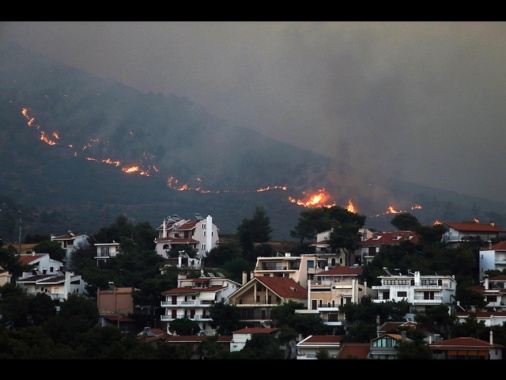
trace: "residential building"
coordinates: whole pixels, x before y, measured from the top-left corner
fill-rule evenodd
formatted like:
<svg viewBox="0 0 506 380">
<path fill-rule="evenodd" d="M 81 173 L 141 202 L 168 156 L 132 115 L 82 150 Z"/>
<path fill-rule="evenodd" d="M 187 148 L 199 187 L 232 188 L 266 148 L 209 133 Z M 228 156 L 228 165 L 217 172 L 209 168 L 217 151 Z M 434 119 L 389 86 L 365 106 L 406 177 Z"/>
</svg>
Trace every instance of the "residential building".
<svg viewBox="0 0 506 380">
<path fill-rule="evenodd" d="M 254 268 L 253 275 L 257 277 L 275 277 L 290 278 L 305 288 L 307 288 L 308 279 L 313 279 L 316 274 L 329 268 L 329 260 L 332 261 L 337 257 L 334 255 L 312 254 L 305 254 L 298 256 L 293 256 L 289 253 L 272 257 L 258 257 Z"/>
<path fill-rule="evenodd" d="M 64 301 L 68 298 L 69 294 L 77 293 L 80 294 L 86 294 L 85 289 L 85 283 L 81 276 L 75 274 L 71 271 L 58 271 L 51 273 L 43 274 L 37 271 L 32 272 L 24 272 L 22 276 L 16 280 L 17 286 L 24 288 L 28 294 L 44 293 L 50 296 L 52 300 L 58 304 L 60 301 Z"/>
<path fill-rule="evenodd" d="M 436 342 L 429 344 L 429 347 L 432 351 L 433 359 L 440 360 L 502 360 L 502 354 L 504 346 L 493 343 L 493 332 L 490 331 L 490 341 L 485 341 L 471 337 L 460 337 L 452 339 Z"/>
<path fill-rule="evenodd" d="M 146 327 L 145 327 L 142 332 L 138 333 L 136 338 L 144 342 L 149 343 L 155 346 L 158 346 L 165 343 L 167 338 L 167 334 L 166 334 L 165 330 L 156 328 Z"/>
<path fill-rule="evenodd" d="M 361 262 L 364 264 L 373 260 L 383 246 L 392 246 L 399 245 L 404 242 L 410 242 L 413 244 L 419 244 L 422 238 L 416 232 L 408 231 L 395 231 L 393 232 L 374 232 L 371 237 L 365 239 L 359 243 Z"/>
<path fill-rule="evenodd" d="M 226 301 L 230 295 L 241 288 L 241 284 L 221 276 L 216 276 L 210 273 L 205 277 L 203 271 L 201 277 L 197 278 L 187 278 L 184 276 L 180 276 L 177 287 L 162 293 L 166 300 L 161 302 L 161 307 L 165 310 L 160 320 L 167 324 L 167 334 L 177 334 L 177 331 L 171 331 L 170 324 L 173 320 L 181 318 L 187 318 L 198 323 L 200 330 L 195 332 L 196 334 L 209 335 L 214 335 L 215 332 L 210 323 L 212 319 L 208 309 L 215 303 L 224 300 Z"/>
<path fill-rule="evenodd" d="M 298 309 L 295 313 L 302 314 L 311 314 L 319 316 L 326 325 L 334 327 L 334 331 L 342 331 L 345 327 L 345 316 L 340 307 L 349 303 L 359 303 L 361 298 L 367 295 L 374 296 L 377 292 L 367 287 L 367 285 L 362 283 L 361 278 L 363 267 L 359 266 L 346 267 L 342 266 L 337 266 L 316 274 L 314 281 L 308 280 L 308 285 L 307 289 L 308 293 L 307 309 Z"/>
<path fill-rule="evenodd" d="M 487 275 L 481 282 L 480 280 L 480 285 L 470 287 L 470 289 L 481 294 L 486 302 L 485 310 L 492 311 L 506 311 L 506 275 L 499 275 L 489 278 Z"/>
<path fill-rule="evenodd" d="M 390 333 L 384 334 L 372 339 L 370 343 L 370 347 L 369 356 L 370 359 L 378 359 L 382 360 L 389 359 L 397 359 L 398 355 L 397 347 L 403 342 L 411 342 L 412 340 L 406 337 L 406 332 L 402 330 L 401 334 L 394 334 Z"/>
<path fill-rule="evenodd" d="M 96 251 L 96 256 L 94 257 L 98 266 L 104 263 L 109 259 L 114 257 L 120 253 L 120 244 L 114 241 L 111 243 L 96 243 L 94 244 Z"/>
<path fill-rule="evenodd" d="M 381 281 L 381 285 L 377 286 L 372 286 L 372 289 L 377 291 L 377 297 L 372 299 L 376 303 L 391 301 L 407 301 L 411 307 L 411 312 L 420 311 L 422 312 L 431 307 L 444 304 L 449 306 L 453 312 L 454 306 L 457 283 L 454 276 L 446 275 L 421 275 L 419 271 L 412 272 L 408 270 L 408 274 L 393 275 L 384 267 L 388 274 L 387 276 L 377 276 Z"/>
<path fill-rule="evenodd" d="M 245 346 L 247 341 L 251 339 L 254 334 L 267 334 L 274 335 L 276 338 L 279 334 L 280 330 L 276 328 L 254 327 L 251 328 L 245 328 L 238 330 L 232 332 L 232 339 L 230 343 L 230 352 L 234 352 L 241 351 Z"/>
<path fill-rule="evenodd" d="M 213 248 L 217 247 L 219 243 L 219 231 L 215 224 L 213 224 L 212 218 L 209 214 L 206 219 L 201 218 L 197 213 L 195 220 L 180 219 L 177 215 L 173 215 L 164 219 L 161 225 L 157 228 L 158 236 L 155 240 L 156 248 L 156 253 L 167 259 L 170 257 L 169 252 L 176 252 L 183 254 L 188 261 L 188 266 L 201 267 L 201 262 Z M 190 258 L 187 254 L 184 255 L 184 251 L 188 249 L 194 250 L 196 254 L 194 258 Z"/>
<path fill-rule="evenodd" d="M 442 236 L 442 243 L 445 243 L 449 247 L 453 248 L 458 246 L 463 243 L 475 242 L 480 244 L 481 247 L 490 246 L 492 240 L 502 239 L 506 237 L 506 230 L 494 224 L 496 223 L 480 223 L 477 221 L 472 222 L 447 222 L 442 224 L 448 229 Z"/>
<path fill-rule="evenodd" d="M 327 266 L 332 267 L 338 265 L 362 265 L 362 256 L 359 247 L 357 247 L 357 250 L 353 253 L 353 257 L 350 258 L 350 263 L 346 264 L 346 255 L 344 251 L 340 249 L 335 252 L 331 248 L 329 240 L 332 229 L 321 232 L 316 235 L 316 241 L 309 245 L 315 248 L 315 253 L 319 255 L 330 254 L 329 260 Z M 361 228 L 358 232 L 360 239 L 360 243 L 372 237 L 374 233 L 370 230 L 365 228 Z"/>
<path fill-rule="evenodd" d="M 319 352 L 326 352 L 329 359 L 336 359 L 340 351 L 342 336 L 340 335 L 310 335 L 303 339 L 296 344 L 297 350 L 297 360 L 318 360 L 317 356 Z"/>
<path fill-rule="evenodd" d="M 492 245 L 488 245 L 480 249 L 479 256 L 479 280 L 483 280 L 485 276 L 485 272 L 489 270 L 497 270 L 503 272 L 506 268 L 506 240 L 502 240 L 497 243 Z"/>
<path fill-rule="evenodd" d="M 137 307 L 133 303 L 132 292 L 140 290 L 132 287 L 116 287 L 113 282 L 109 282 L 109 289 L 103 290 L 99 288 L 97 290 L 97 306 L 100 317 L 99 323 L 102 327 L 107 326 L 114 326 L 120 328 L 125 331 L 135 331 L 135 320 L 128 316 L 137 311 Z"/>
<path fill-rule="evenodd" d="M 29 254 L 24 254 L 18 255 L 18 260 L 21 265 L 25 265 L 30 266 L 33 274 L 55 274 L 64 270 L 63 262 L 57 260 L 51 259 L 49 253 L 33 253 Z"/>
<path fill-rule="evenodd" d="M 73 256 L 78 249 L 88 247 L 90 243 L 89 242 L 89 236 L 82 234 L 77 234 L 69 230 L 67 234 L 57 236 L 55 235 L 51 235 L 51 241 L 60 242 L 61 246 L 65 251 L 64 265 L 67 270 L 72 270 L 74 269 L 72 260 Z"/>
<path fill-rule="evenodd" d="M 48 253 L 33 253 L 18 255 L 18 259 L 21 265 L 25 265 L 30 267 L 30 271 L 23 272 L 21 277 L 15 279 L 16 285 L 22 288 L 29 294 L 45 293 L 53 300 L 58 308 L 59 302 L 67 299 L 69 294 L 75 293 L 82 294 L 86 294 L 86 284 L 80 275 L 76 275 L 73 271 L 65 271 L 63 263 L 59 261 L 51 259 Z"/>
<path fill-rule="evenodd" d="M 279 277 L 254 277 L 237 290 L 228 297 L 229 304 L 234 305 L 240 310 L 240 322 L 246 326 L 253 327 L 269 327 L 271 322 L 271 312 L 273 308 L 287 302 L 291 301 L 302 304 L 304 308 L 307 307 L 307 290 L 291 278 Z"/>
<path fill-rule="evenodd" d="M 484 323 L 484 325 L 488 327 L 497 326 L 502 326 L 506 321 L 506 311 L 474 311 L 476 310 L 464 311 L 459 310 L 454 313 L 460 323 L 464 323 L 470 318 L 475 318 L 478 323 Z"/>
</svg>

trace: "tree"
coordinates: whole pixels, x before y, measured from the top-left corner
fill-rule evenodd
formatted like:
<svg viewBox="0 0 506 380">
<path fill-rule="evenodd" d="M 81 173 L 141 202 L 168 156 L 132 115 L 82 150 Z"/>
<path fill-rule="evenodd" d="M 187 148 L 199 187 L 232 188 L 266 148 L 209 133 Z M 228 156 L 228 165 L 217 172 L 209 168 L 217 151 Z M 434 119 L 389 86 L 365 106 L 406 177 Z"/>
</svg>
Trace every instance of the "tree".
<svg viewBox="0 0 506 380">
<path fill-rule="evenodd" d="M 38 253 L 48 253 L 51 259 L 62 262 L 64 261 L 66 252 L 58 241 L 44 240 L 33 247 L 33 250 Z"/>
<path fill-rule="evenodd" d="M 205 260 L 206 266 L 215 267 L 223 267 L 224 264 L 230 261 L 238 258 L 242 258 L 240 249 L 239 245 L 235 242 L 229 242 L 220 244 L 216 247 L 212 248 L 208 254 Z"/>
<path fill-rule="evenodd" d="M 196 334 L 200 332 L 200 328 L 197 322 L 193 321 L 186 317 L 178 318 L 173 320 L 170 324 L 170 330 L 171 332 L 180 336 L 192 335 Z"/>
<path fill-rule="evenodd" d="M 399 230 L 402 231 L 416 231 L 421 225 L 416 217 L 409 213 L 405 212 L 406 213 L 400 213 L 395 215 L 395 217 L 391 220 L 391 224 Z"/>
<path fill-rule="evenodd" d="M 246 341 L 244 348 L 240 351 L 241 355 L 239 356 L 243 359 L 262 359 L 266 360 L 283 359 L 283 353 L 280 349 L 280 343 L 278 339 L 274 336 L 270 334 L 256 333 L 252 334 L 250 339 Z"/>
<path fill-rule="evenodd" d="M 237 306 L 228 304 L 224 298 L 218 302 L 216 302 L 212 305 L 208 309 L 212 319 L 211 326 L 217 329 L 217 333 L 223 335 L 231 335 L 233 331 L 239 329 L 240 325 L 239 321 L 240 319 L 240 312 Z"/>
<path fill-rule="evenodd" d="M 329 217 L 328 209 L 324 207 L 312 209 L 302 211 L 297 224 L 294 229 L 290 231 L 290 236 L 299 239 L 301 245 L 304 241 L 306 239 L 313 240 L 318 233 L 330 230 L 332 223 Z"/>
<path fill-rule="evenodd" d="M 247 254 L 252 252 L 254 248 L 254 243 L 263 243 L 268 242 L 271 238 L 272 229 L 270 223 L 270 219 L 267 215 L 265 209 L 257 206 L 253 215 L 252 219 L 244 218 L 242 222 L 237 229 L 237 233 L 239 240 L 239 244 L 245 253 Z"/>
<path fill-rule="evenodd" d="M 7 271 L 11 273 L 15 278 L 21 276 L 23 271 L 28 271 L 28 266 L 23 266 L 20 262 L 18 256 L 18 252 L 14 246 L 10 245 L 6 247 L 0 247 L 0 267 Z"/>
</svg>

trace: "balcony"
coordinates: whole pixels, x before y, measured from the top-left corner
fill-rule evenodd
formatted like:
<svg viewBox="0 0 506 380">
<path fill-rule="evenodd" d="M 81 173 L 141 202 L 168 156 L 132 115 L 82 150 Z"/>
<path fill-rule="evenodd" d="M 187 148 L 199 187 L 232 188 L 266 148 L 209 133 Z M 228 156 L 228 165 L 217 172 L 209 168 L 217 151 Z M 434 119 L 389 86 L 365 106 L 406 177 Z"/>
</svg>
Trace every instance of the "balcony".
<svg viewBox="0 0 506 380">
<path fill-rule="evenodd" d="M 176 319 L 188 318 L 192 321 L 199 322 L 207 322 L 212 321 L 212 319 L 210 315 L 206 315 L 196 314 L 192 317 L 188 315 L 181 314 L 177 314 L 176 318 L 171 315 L 161 315 L 160 320 L 163 322 L 170 322 Z"/>
<path fill-rule="evenodd" d="M 213 305 L 215 301 L 208 301 L 192 300 L 190 301 L 175 301 L 177 302 L 169 301 L 162 301 L 161 303 L 161 307 L 168 308 L 192 307 L 208 307 Z"/>
</svg>

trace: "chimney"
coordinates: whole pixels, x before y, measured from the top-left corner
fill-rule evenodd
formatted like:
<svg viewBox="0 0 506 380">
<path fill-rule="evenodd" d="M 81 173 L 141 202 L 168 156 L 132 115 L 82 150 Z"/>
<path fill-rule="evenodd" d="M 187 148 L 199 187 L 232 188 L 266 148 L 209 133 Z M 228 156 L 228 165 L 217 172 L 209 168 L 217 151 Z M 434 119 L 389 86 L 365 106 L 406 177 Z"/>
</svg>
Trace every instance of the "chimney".
<svg viewBox="0 0 506 380">
<path fill-rule="evenodd" d="M 404 342 L 406 341 L 406 331 L 403 331 L 401 332 L 402 342 Z"/>
<path fill-rule="evenodd" d="M 491 329 L 490 334 L 490 344 L 493 345 L 493 332 Z"/>
<path fill-rule="evenodd" d="M 244 271 L 242 273 L 242 285 L 246 284 L 247 282 L 247 273 L 248 272 Z"/>
</svg>

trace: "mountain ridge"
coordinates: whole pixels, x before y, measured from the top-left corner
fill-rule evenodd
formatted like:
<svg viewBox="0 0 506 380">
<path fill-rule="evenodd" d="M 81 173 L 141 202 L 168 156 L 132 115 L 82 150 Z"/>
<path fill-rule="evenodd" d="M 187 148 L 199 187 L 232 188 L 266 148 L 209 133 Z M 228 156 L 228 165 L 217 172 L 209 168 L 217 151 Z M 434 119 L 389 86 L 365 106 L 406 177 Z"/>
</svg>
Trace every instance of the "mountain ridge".
<svg viewBox="0 0 506 380">
<path fill-rule="evenodd" d="M 15 237 L 19 208 L 23 208 L 22 225 L 24 233 L 58 233 L 72 228 L 90 234 L 120 214 L 126 214 L 135 222 L 148 221 L 156 228 L 166 216 L 175 213 L 190 220 L 195 213 L 212 216 L 221 233 L 232 234 L 243 219 L 251 217 L 257 205 L 265 208 L 273 226 L 275 239 L 290 239 L 290 230 L 294 228 L 304 208 L 288 199 L 299 199 L 318 189 L 332 189 L 339 195 L 342 190 L 328 174 L 333 162 L 327 157 L 271 139 L 247 128 L 233 125 L 216 117 L 184 97 L 151 93 L 145 94 L 120 83 L 95 77 L 12 44 L 2 44 L 0 48 L 0 150 L 1 167 L 0 203 L 10 203 L 10 217 L 5 206 L 0 214 L 0 222 L 10 227 L 0 228 L 0 235 Z M 492 219 L 499 224 L 505 220 L 506 208 L 504 204 L 393 180 L 385 189 L 402 211 L 410 210 L 423 223 L 430 223 L 436 219 Z M 358 211 L 368 216 L 366 224 L 374 229 L 392 229 L 389 222 L 394 216 L 386 211 L 391 199 L 375 199 L 369 193 L 358 194 L 363 202 Z M 333 201 L 344 207 L 351 196 L 347 194 Z M 414 210 L 407 208 L 421 201 L 423 208 Z"/>
</svg>

